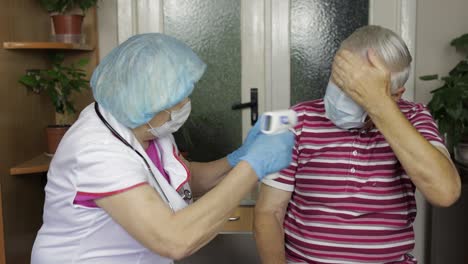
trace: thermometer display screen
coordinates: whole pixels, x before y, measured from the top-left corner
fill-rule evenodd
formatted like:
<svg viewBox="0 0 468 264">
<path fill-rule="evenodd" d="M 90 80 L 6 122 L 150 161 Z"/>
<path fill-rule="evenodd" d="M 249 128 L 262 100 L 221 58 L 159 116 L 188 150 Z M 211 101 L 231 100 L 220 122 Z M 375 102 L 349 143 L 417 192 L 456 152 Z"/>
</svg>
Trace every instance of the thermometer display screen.
<svg viewBox="0 0 468 264">
<path fill-rule="evenodd" d="M 263 130 L 268 131 L 271 129 L 272 116 L 266 115 L 268 116 L 264 116 L 263 129 Z"/>
</svg>

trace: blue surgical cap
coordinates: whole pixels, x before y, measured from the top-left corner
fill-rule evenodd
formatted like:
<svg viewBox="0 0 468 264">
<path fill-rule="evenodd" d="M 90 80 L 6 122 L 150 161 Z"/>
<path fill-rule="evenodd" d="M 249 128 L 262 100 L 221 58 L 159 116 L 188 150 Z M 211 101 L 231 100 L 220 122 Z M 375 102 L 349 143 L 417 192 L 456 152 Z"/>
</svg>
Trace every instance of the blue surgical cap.
<svg viewBox="0 0 468 264">
<path fill-rule="evenodd" d="M 95 100 L 114 116 L 119 122 L 128 127 L 134 128 L 146 123 L 153 118 L 155 114 L 175 105 L 191 94 L 195 83 L 201 78 L 207 66 L 187 45 L 172 37 L 157 33 L 147 33 L 133 36 L 112 50 L 101 62 L 94 71 L 90 82 Z"/>
</svg>

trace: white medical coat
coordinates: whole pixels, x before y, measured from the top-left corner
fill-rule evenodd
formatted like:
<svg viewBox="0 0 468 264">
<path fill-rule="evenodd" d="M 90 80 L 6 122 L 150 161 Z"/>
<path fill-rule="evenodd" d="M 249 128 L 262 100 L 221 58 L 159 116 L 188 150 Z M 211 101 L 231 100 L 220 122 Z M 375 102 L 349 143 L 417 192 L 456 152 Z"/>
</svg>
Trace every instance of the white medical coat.
<svg viewBox="0 0 468 264">
<path fill-rule="evenodd" d="M 98 207 L 88 207 L 74 203 L 77 193 L 103 194 L 108 195 L 143 184 L 148 183 L 159 191 L 143 160 L 131 149 L 117 139 L 97 116 L 93 103 L 83 110 L 79 118 L 63 138 L 51 162 L 47 177 L 46 194 L 43 217 L 43 224 L 37 235 L 33 248 L 31 264 L 62 264 L 66 263 L 87 264 L 160 264 L 173 263 L 170 259 L 158 255 L 146 248 L 133 238 L 102 209 Z M 158 141 L 163 147 L 162 155 L 165 168 L 171 179 L 170 185 L 155 167 L 129 128 L 122 125 L 109 113 L 100 107 L 101 113 L 114 129 L 145 157 L 174 209 L 179 210 L 188 205 L 175 190 L 183 184 L 186 189 L 189 174 L 184 165 L 170 154 L 179 155 L 172 136 Z"/>
</svg>

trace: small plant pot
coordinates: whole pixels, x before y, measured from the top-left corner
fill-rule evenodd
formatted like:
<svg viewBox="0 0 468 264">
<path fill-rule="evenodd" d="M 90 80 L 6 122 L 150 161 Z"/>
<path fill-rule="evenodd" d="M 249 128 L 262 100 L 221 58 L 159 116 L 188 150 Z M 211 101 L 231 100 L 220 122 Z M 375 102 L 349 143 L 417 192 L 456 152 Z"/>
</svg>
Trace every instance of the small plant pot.
<svg viewBox="0 0 468 264">
<path fill-rule="evenodd" d="M 81 35 L 82 28 L 82 24 L 84 16 L 82 15 L 72 14 L 74 15 L 52 15 L 53 24 L 54 26 L 54 30 L 56 35 Z"/>
<path fill-rule="evenodd" d="M 459 142 L 454 148 L 454 159 L 458 162 L 464 165 L 468 165 L 468 142 Z"/>
<path fill-rule="evenodd" d="M 50 154 L 54 154 L 62 138 L 66 132 L 70 127 L 70 125 L 51 125 L 46 128 L 47 144 L 47 153 Z"/>
</svg>

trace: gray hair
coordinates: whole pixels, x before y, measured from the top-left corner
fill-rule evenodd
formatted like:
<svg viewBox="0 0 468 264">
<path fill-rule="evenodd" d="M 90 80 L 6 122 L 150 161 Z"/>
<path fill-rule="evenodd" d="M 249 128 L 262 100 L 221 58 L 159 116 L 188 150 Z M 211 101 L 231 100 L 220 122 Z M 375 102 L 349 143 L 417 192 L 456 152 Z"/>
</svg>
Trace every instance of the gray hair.
<svg viewBox="0 0 468 264">
<path fill-rule="evenodd" d="M 392 92 L 395 92 L 398 88 L 403 87 L 409 77 L 410 71 L 410 66 L 412 61 L 412 57 L 405 43 L 401 37 L 389 29 L 374 25 L 369 25 L 360 28 L 355 31 L 346 39 L 341 44 L 340 49 L 342 48 L 358 54 L 367 59 L 367 51 L 371 48 L 376 52 L 378 56 L 382 58 L 384 62 L 391 72 L 391 85 Z"/>
</svg>

